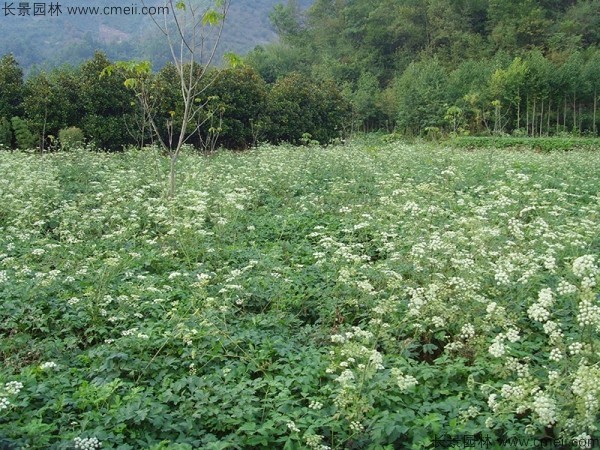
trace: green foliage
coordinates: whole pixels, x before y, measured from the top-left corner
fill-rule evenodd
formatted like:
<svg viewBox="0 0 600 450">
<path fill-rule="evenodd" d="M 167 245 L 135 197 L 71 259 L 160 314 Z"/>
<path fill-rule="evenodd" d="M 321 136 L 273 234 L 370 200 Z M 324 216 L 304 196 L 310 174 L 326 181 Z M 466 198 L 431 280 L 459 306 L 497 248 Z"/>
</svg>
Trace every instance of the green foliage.
<svg viewBox="0 0 600 450">
<path fill-rule="evenodd" d="M 436 59 L 411 64 L 398 80 L 395 87 L 397 97 L 399 114 L 397 123 L 399 128 L 410 134 L 418 134 L 427 127 L 443 127 L 444 119 L 448 101 L 446 92 L 447 74 L 445 70 Z"/>
<path fill-rule="evenodd" d="M 467 136 L 453 139 L 450 141 L 452 145 L 460 148 L 477 149 L 489 149 L 493 148 L 508 149 L 533 150 L 548 152 L 557 151 L 586 150 L 597 150 L 600 146 L 600 139 L 596 138 L 568 137 L 539 137 L 535 138 L 525 137 L 477 137 Z"/>
<path fill-rule="evenodd" d="M 292 143 L 298 143 L 305 133 L 309 133 L 313 139 L 323 144 L 327 143 L 341 135 L 349 117 L 349 106 L 335 85 L 327 82 L 320 83 L 314 82 L 299 74 L 295 73 L 280 79 L 271 88 L 268 95 L 267 115 L 269 119 L 265 136 L 272 142 L 286 141 Z"/>
<path fill-rule="evenodd" d="M 82 146 L 84 139 L 84 135 L 82 130 L 76 127 L 70 127 L 59 130 L 58 137 L 60 146 L 64 150 L 70 150 Z"/>
<path fill-rule="evenodd" d="M 21 114 L 22 110 L 20 106 L 23 98 L 23 72 L 18 63 L 12 54 L 5 54 L 0 59 L 0 117 L 4 117 L 9 118 Z"/>
<path fill-rule="evenodd" d="M 8 149 L 12 148 L 12 143 L 13 135 L 11 125 L 9 121 L 4 117 L 0 117 L 0 146 L 3 149 Z"/>
<path fill-rule="evenodd" d="M 598 287 L 600 280 L 598 226 L 600 153 L 576 150 L 564 154 L 482 149 L 474 152 L 454 148 L 396 142 L 385 145 L 371 137 L 362 145 L 351 143 L 325 149 L 263 146 L 247 152 L 219 152 L 208 157 L 182 152 L 181 195 L 169 200 L 156 173 L 168 174 L 166 161 L 137 150 L 120 154 L 60 152 L 47 159 L 23 152 L 0 152 L 0 360 L 0 443 L 37 450 L 74 447 L 179 449 L 202 448 L 318 448 L 425 449 L 434 447 L 434 440 L 481 436 L 494 448 L 533 448 L 533 439 L 583 439 L 592 435 L 599 420 Z"/>
<path fill-rule="evenodd" d="M 269 18 L 273 26 L 279 35 L 281 37 L 286 40 L 292 40 L 300 34 L 302 28 L 300 7 L 297 0 L 287 0 L 287 4 L 280 3 L 276 4 L 269 15 Z"/>
<path fill-rule="evenodd" d="M 275 83 L 278 79 L 292 72 L 297 71 L 307 74 L 312 62 L 312 58 L 305 50 L 294 47 L 290 47 L 280 44 L 272 44 L 266 47 L 262 46 L 255 47 L 245 58 L 247 64 L 256 69 L 262 78 L 269 84 Z"/>
<path fill-rule="evenodd" d="M 122 80 L 116 77 L 101 76 L 104 69 L 110 66 L 111 62 L 101 53 L 97 52 L 92 59 L 86 62 L 81 66 L 79 83 L 80 87 L 79 97 L 84 115 L 79 125 L 83 129 L 87 139 L 99 148 L 111 150 L 117 150 L 136 141 L 128 130 L 127 122 L 131 122 L 134 111 L 133 105 L 135 98 L 132 92 L 127 89 Z"/>
<path fill-rule="evenodd" d="M 267 96 L 267 88 L 265 83 L 254 69 L 242 65 L 235 68 L 223 69 L 219 71 L 214 82 L 207 88 L 204 95 L 213 98 L 209 103 L 211 117 L 207 117 L 207 123 L 201 128 L 205 135 L 209 133 L 211 127 L 220 127 L 218 143 L 227 148 L 245 148 L 262 138 L 262 125 L 265 119 Z"/>
<path fill-rule="evenodd" d="M 564 132 L 597 132 L 597 102 L 587 87 L 589 77 L 575 69 L 582 69 L 600 44 L 594 26 L 599 2 L 533 2 L 529 0 L 491 1 L 408 0 L 400 2 L 393 0 L 357 0 L 350 2 L 316 0 L 306 13 L 304 21 L 283 20 L 290 17 L 290 8 L 280 5 L 273 14 L 282 22 L 292 24 L 281 28 L 282 42 L 259 48 L 248 55 L 248 61 L 270 83 L 294 71 L 320 79 L 335 80 L 353 106 L 353 130 L 385 129 L 389 132 L 393 125 L 411 134 L 422 134 L 436 126 L 442 134 L 453 131 L 443 116 L 448 107 L 456 106 L 464 111 L 465 126 L 470 133 L 521 133 L 532 136 L 546 135 Z M 418 71 L 428 66 L 436 71 L 427 83 L 419 83 Z M 396 90 L 396 105 L 388 101 L 391 90 Z M 413 84 L 419 92 L 411 93 Z M 294 28 L 293 23 L 304 26 Z"/>
<path fill-rule="evenodd" d="M 30 149 L 36 147 L 37 141 L 35 137 L 31 132 L 26 122 L 19 117 L 16 116 L 11 119 L 11 123 L 15 138 L 16 143 L 18 148 L 22 150 Z"/>
</svg>

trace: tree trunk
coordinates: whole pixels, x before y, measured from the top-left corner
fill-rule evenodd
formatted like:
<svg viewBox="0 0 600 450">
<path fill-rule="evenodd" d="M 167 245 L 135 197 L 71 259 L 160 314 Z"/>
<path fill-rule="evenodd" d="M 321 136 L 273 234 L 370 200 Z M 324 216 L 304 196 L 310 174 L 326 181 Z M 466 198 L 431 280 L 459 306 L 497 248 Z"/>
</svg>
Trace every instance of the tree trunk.
<svg viewBox="0 0 600 450">
<path fill-rule="evenodd" d="M 567 95 L 565 92 L 564 97 L 564 106 L 563 123 L 563 127 L 566 132 L 567 114 Z"/>
<path fill-rule="evenodd" d="M 177 155 L 173 155 L 170 159 L 169 187 L 168 196 L 169 198 L 173 198 L 175 196 L 176 188 L 176 171 Z"/>
<path fill-rule="evenodd" d="M 527 95 L 526 102 L 526 130 L 528 136 L 530 134 L 529 123 L 529 95 Z"/>
<path fill-rule="evenodd" d="M 532 132 L 532 136 L 535 137 L 536 131 L 536 97 L 534 97 L 533 103 L 532 120 L 532 124 L 531 128 Z"/>
<path fill-rule="evenodd" d="M 557 99 L 557 103 L 556 122 L 556 132 L 558 135 L 560 123 L 560 101 L 561 100 Z"/>
<path fill-rule="evenodd" d="M 574 91 L 573 96 L 573 132 L 574 132 L 577 126 L 577 120 L 576 122 L 577 117 L 576 110 L 576 95 Z"/>
<path fill-rule="evenodd" d="M 541 109 L 540 117 L 539 130 L 539 134 L 538 134 L 541 138 L 543 130 L 543 126 L 544 120 L 543 122 L 544 116 L 544 101 L 542 98 Z"/>
<path fill-rule="evenodd" d="M 45 141 L 45 135 L 47 119 L 47 107 L 46 107 L 44 115 L 44 120 L 43 124 L 41 137 L 40 144 L 40 153 L 42 154 L 44 153 Z"/>
<path fill-rule="evenodd" d="M 551 107 L 551 97 L 549 97 L 548 103 L 547 122 L 547 128 L 546 132 L 548 136 L 550 133 L 550 125 Z"/>
<path fill-rule="evenodd" d="M 517 105 L 517 129 L 520 129 L 520 107 L 521 101 L 520 94 L 520 90 L 518 90 L 517 95 L 517 100 L 518 98 Z"/>
<path fill-rule="evenodd" d="M 596 121 L 597 113 L 597 98 L 598 100 L 597 91 L 595 87 L 594 92 L 594 96 L 593 115 L 593 131 L 596 135 L 597 131 L 597 125 Z"/>
</svg>

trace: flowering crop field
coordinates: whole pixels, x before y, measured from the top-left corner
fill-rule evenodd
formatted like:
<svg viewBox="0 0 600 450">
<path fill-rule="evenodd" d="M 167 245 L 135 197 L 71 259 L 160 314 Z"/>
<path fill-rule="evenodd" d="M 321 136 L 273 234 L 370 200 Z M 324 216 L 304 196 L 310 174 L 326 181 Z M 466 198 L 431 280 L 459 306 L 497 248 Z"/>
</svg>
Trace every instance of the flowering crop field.
<svg viewBox="0 0 600 450">
<path fill-rule="evenodd" d="M 220 153 L 207 157 L 184 154 L 179 164 L 179 189 L 175 200 L 165 197 L 167 162 L 151 150 L 108 155 L 79 151 L 42 156 L 0 152 L 0 447 L 39 449 L 391 449 L 463 448 L 468 441 L 485 448 L 598 448 L 600 413 L 600 152 L 539 153 L 489 149 L 471 151 L 424 145 L 359 143 L 325 149 L 264 146 L 244 153 Z"/>
</svg>

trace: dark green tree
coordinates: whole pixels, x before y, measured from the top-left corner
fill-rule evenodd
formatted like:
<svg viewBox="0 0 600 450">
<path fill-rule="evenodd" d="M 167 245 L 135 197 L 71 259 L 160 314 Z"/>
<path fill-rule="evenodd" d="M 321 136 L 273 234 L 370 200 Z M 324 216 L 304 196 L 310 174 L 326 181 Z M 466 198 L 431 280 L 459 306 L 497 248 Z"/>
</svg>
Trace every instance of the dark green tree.
<svg viewBox="0 0 600 450">
<path fill-rule="evenodd" d="M 594 133 L 598 133 L 599 126 L 598 125 L 598 102 L 600 98 L 600 49 L 596 48 L 591 55 L 586 63 L 583 73 L 589 87 L 592 100 L 592 130 Z"/>
<path fill-rule="evenodd" d="M 207 112 L 210 116 L 201 129 L 201 133 L 205 136 L 209 135 L 218 122 L 220 129 L 218 143 L 228 148 L 244 148 L 254 143 L 258 138 L 262 137 L 267 96 L 266 84 L 254 69 L 244 66 L 235 68 L 222 69 L 212 85 L 206 91 L 207 96 L 213 97 L 211 104 L 213 108 L 208 108 Z"/>
<path fill-rule="evenodd" d="M 575 52 L 569 56 L 567 60 L 563 63 L 558 72 L 560 79 L 561 88 L 563 99 L 563 126 L 566 131 L 575 131 L 579 130 L 578 97 L 585 88 L 582 82 L 582 72 L 584 65 L 584 61 L 580 52 Z M 569 108 L 570 112 L 571 120 L 568 122 Z"/>
<path fill-rule="evenodd" d="M 9 121 L 4 117 L 0 117 L 0 149 L 4 149 L 4 150 L 12 148 L 12 141 L 13 137 L 11 125 Z"/>
<path fill-rule="evenodd" d="M 11 119 L 12 130 L 13 128 L 16 143 L 18 148 L 22 150 L 30 149 L 36 147 L 37 144 L 35 136 L 32 134 L 26 122 L 19 117 L 16 116 Z"/>
<path fill-rule="evenodd" d="M 267 110 L 268 122 L 265 135 L 271 142 L 283 142 L 298 143 L 308 134 L 312 140 L 325 144 L 331 140 L 340 136 L 349 119 L 349 105 L 342 96 L 339 90 L 333 83 L 327 82 L 317 83 L 297 73 L 293 73 L 277 81 L 270 90 L 268 97 Z"/>
<path fill-rule="evenodd" d="M 448 105 L 447 84 L 448 76 L 446 70 L 437 59 L 427 59 L 422 61 L 411 64 L 398 79 L 395 87 L 397 96 L 399 113 L 397 125 L 403 132 L 411 134 L 420 134 L 432 127 L 443 128 L 446 122 L 444 118 Z"/>
<path fill-rule="evenodd" d="M 21 104 L 23 99 L 23 72 L 18 63 L 12 54 L 8 54 L 0 57 L 0 117 L 10 118 L 22 114 Z"/>
<path fill-rule="evenodd" d="M 276 4 L 269 16 L 270 21 L 280 37 L 287 41 L 293 41 L 299 37 L 303 28 L 303 16 L 297 0 L 288 0 L 285 5 L 281 3 Z"/>
<path fill-rule="evenodd" d="M 575 1 L 572 6 L 567 10 L 559 24 L 563 36 L 575 36 L 579 38 L 579 42 L 582 47 L 600 45 L 600 0 Z"/>
<path fill-rule="evenodd" d="M 136 142 L 128 130 L 127 123 L 131 123 L 135 102 L 134 94 L 124 84 L 122 79 L 117 77 L 100 77 L 102 71 L 112 64 L 103 53 L 96 52 L 93 58 L 81 65 L 79 82 L 80 88 L 80 97 L 84 115 L 80 125 L 87 138 L 99 148 L 114 150 L 120 149 L 125 146 Z"/>
</svg>

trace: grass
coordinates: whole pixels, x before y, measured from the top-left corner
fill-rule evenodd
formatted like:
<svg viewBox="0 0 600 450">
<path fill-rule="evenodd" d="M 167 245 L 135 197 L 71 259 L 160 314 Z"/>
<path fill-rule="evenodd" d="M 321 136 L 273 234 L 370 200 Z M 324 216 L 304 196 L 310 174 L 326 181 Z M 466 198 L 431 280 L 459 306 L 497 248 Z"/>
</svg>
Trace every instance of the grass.
<svg viewBox="0 0 600 450">
<path fill-rule="evenodd" d="M 576 150 L 566 153 L 510 152 L 495 148 L 469 151 L 459 148 L 395 143 L 376 145 L 353 144 L 325 149 L 264 146 L 246 153 L 222 153 L 209 157 L 182 155 L 178 196 L 170 201 L 166 195 L 167 162 L 151 150 L 108 155 L 80 151 L 43 156 L 0 152 L 0 360 L 0 437 L 15 447 L 66 449 L 79 448 L 166 449 L 348 448 L 353 449 L 434 448 L 442 435 L 453 440 L 475 435 L 489 441 L 488 448 L 530 448 L 551 439 L 562 439 L 566 448 L 578 448 L 573 441 L 597 438 L 598 404 L 589 399 L 600 397 L 598 271 L 600 244 L 600 153 Z"/>
<path fill-rule="evenodd" d="M 451 145 L 458 148 L 470 149 L 481 148 L 494 149 L 492 148 L 505 149 L 510 149 L 531 150 L 547 152 L 558 151 L 585 150 L 591 150 L 596 151 L 600 149 L 600 139 L 591 137 L 577 137 L 573 136 L 565 137 L 490 137 L 465 136 L 452 139 Z"/>
</svg>

